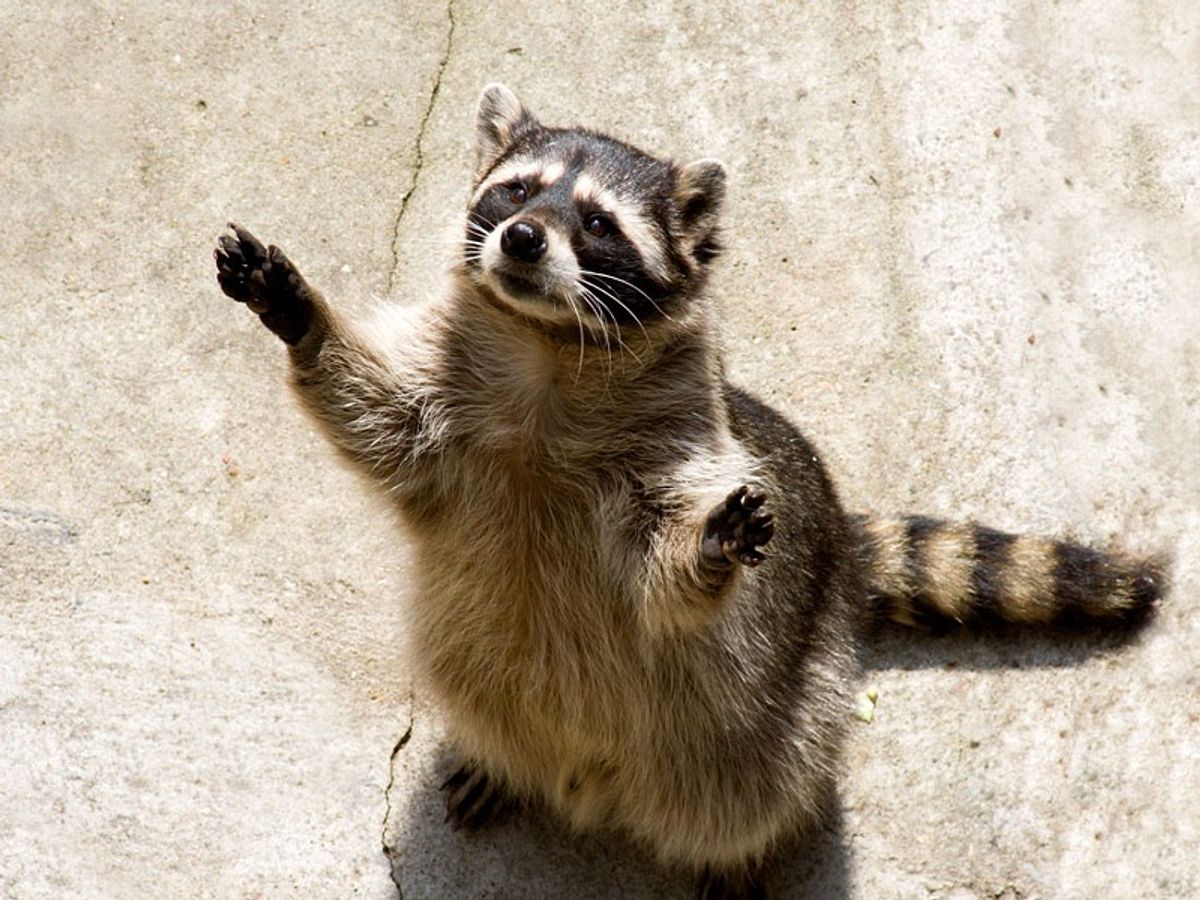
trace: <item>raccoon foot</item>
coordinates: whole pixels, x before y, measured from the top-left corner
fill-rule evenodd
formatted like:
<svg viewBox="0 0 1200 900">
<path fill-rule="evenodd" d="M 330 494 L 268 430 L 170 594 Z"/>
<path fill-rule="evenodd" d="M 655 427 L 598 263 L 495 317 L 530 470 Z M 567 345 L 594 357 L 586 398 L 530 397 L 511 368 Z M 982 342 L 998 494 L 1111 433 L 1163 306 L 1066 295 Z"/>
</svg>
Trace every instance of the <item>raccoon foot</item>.
<svg viewBox="0 0 1200 900">
<path fill-rule="evenodd" d="M 764 505 L 767 498 L 764 492 L 743 484 L 711 511 L 706 522 L 701 548 L 701 556 L 704 563 L 711 568 L 725 568 L 735 562 L 748 566 L 756 566 L 766 558 L 762 549 L 771 539 L 774 533 L 774 516 Z"/>
<path fill-rule="evenodd" d="M 276 246 L 265 247 L 248 231 L 235 224 L 229 223 L 234 235 L 222 235 L 214 255 L 217 267 L 217 280 L 224 293 L 231 298 L 244 304 L 259 316 L 264 325 L 289 345 L 296 345 L 311 329 L 316 309 L 313 291 L 284 253 Z"/>
<path fill-rule="evenodd" d="M 512 807 L 512 802 L 501 784 L 472 763 L 462 763 L 440 788 L 446 792 L 446 821 L 456 830 L 462 829 L 475 830 L 493 822 Z"/>
<path fill-rule="evenodd" d="M 694 896 L 696 900 L 769 900 L 774 896 L 764 875 L 758 871 L 735 874 L 706 870 L 698 880 Z"/>
</svg>

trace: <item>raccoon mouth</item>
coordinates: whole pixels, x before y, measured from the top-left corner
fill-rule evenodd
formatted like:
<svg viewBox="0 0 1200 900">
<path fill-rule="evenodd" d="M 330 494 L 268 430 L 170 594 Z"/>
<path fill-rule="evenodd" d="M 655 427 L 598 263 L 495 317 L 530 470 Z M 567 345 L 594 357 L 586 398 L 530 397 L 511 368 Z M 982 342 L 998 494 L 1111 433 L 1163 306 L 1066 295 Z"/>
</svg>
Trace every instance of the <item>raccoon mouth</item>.
<svg viewBox="0 0 1200 900">
<path fill-rule="evenodd" d="M 534 296 L 543 297 L 545 293 L 544 288 L 536 283 L 524 277 L 507 272 L 497 272 L 498 281 L 505 292 L 519 298 Z"/>
</svg>

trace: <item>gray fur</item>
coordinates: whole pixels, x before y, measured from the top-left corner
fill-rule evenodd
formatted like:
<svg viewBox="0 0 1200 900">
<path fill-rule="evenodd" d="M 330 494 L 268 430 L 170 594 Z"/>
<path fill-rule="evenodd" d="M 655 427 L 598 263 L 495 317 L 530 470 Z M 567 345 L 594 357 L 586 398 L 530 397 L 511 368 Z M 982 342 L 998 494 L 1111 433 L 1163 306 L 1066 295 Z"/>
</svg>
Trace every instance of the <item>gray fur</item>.
<svg viewBox="0 0 1200 900">
<path fill-rule="evenodd" d="M 868 615 L 868 590 L 896 595 L 897 610 L 913 613 L 915 592 L 932 590 L 949 616 L 967 608 L 953 593 L 921 580 L 936 574 L 985 599 L 1009 584 L 1027 618 L 1036 597 L 1052 595 L 1054 572 L 985 529 L 962 539 L 952 530 L 849 523 L 813 448 L 781 416 L 727 382 L 704 280 L 715 253 L 725 170 L 712 160 L 679 167 L 592 131 L 544 128 L 504 87 L 493 85 L 482 96 L 477 120 L 478 170 L 463 243 L 444 298 L 426 305 L 392 309 L 365 324 L 348 321 L 311 288 L 277 248 L 265 248 L 241 228 L 216 251 L 220 284 L 290 344 L 292 383 L 301 402 L 337 448 L 401 512 L 416 551 L 411 611 L 416 657 L 449 722 L 464 762 L 449 783 L 455 824 L 489 816 L 500 795 L 544 802 L 577 828 L 618 827 L 668 863 L 702 872 L 704 896 L 755 895 L 760 865 L 780 841 L 815 826 L 831 790 L 856 675 L 855 648 Z M 521 220 L 547 234 L 547 250 L 536 260 L 515 259 L 499 245 L 504 228 Z M 1009 567 L 1007 581 L 970 568 L 979 560 Z M 1099 566 L 1078 554 L 1062 557 L 1082 572 Z M 614 234 L 596 226 L 597 209 L 620 226 Z M 589 288 L 584 261 L 604 267 Z M 924 541 L 915 556 L 905 541 Z"/>
</svg>

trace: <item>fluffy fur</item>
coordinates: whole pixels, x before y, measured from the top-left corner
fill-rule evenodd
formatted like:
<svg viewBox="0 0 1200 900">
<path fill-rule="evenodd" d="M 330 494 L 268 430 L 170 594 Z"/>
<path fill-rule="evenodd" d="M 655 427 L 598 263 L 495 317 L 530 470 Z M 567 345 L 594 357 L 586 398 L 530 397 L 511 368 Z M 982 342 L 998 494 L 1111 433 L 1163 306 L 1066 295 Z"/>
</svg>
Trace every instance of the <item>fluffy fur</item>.
<svg viewBox="0 0 1200 900">
<path fill-rule="evenodd" d="M 679 167 L 593 131 L 545 128 L 506 88 L 492 85 L 479 102 L 475 185 L 459 256 L 443 300 L 357 323 L 346 320 L 306 283 L 278 248 L 265 248 L 241 228 L 220 241 L 217 275 L 226 294 L 247 303 L 290 346 L 292 381 L 302 404 L 338 449 L 400 508 L 416 549 L 412 615 L 420 663 L 453 728 L 464 762 L 448 783 L 452 818 L 473 825 L 504 795 L 547 803 L 577 828 L 619 827 L 666 862 L 698 871 L 703 896 L 758 896 L 760 865 L 780 840 L 814 826 L 831 789 L 855 677 L 855 648 L 877 596 L 898 621 L 1001 619 L 1041 625 L 1066 610 L 1085 617 L 1127 618 L 1152 604 L 1161 578 L 1152 566 L 1063 545 L 926 520 L 848 519 L 813 448 L 781 416 L 726 381 L 703 281 L 720 248 L 716 226 L 726 177 L 714 160 Z"/>
</svg>

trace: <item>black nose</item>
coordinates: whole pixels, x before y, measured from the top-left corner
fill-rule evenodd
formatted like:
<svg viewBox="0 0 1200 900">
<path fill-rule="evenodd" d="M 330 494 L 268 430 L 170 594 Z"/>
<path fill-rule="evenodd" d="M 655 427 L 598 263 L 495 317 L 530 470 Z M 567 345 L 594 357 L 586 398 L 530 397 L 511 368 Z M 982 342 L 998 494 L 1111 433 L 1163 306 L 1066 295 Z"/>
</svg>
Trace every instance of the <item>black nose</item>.
<svg viewBox="0 0 1200 900">
<path fill-rule="evenodd" d="M 502 232 L 500 241 L 502 253 L 521 261 L 531 263 L 537 261 L 544 253 L 547 247 L 546 234 L 540 226 L 530 222 L 520 221 L 511 224 Z"/>
</svg>

